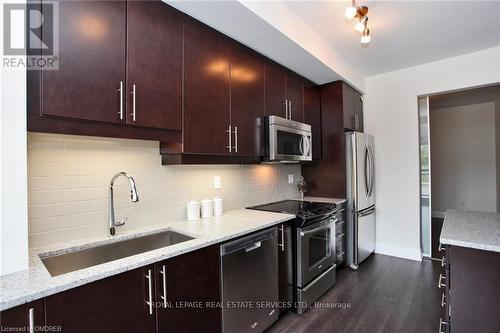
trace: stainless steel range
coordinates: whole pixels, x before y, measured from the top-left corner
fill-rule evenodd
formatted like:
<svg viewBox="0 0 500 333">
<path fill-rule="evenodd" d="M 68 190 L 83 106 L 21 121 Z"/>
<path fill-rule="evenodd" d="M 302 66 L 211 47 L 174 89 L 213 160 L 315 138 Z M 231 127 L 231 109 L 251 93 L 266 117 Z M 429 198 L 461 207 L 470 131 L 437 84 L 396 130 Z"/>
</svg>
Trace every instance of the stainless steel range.
<svg viewBox="0 0 500 333">
<path fill-rule="evenodd" d="M 334 204 L 293 200 L 286 200 L 274 203 L 251 207 L 249 209 L 296 214 L 296 219 L 282 230 L 282 243 L 285 238 L 292 242 L 288 256 L 292 262 L 288 283 L 290 287 L 293 300 L 293 306 L 292 310 L 300 314 L 304 313 L 318 298 L 335 284 L 336 253 L 335 248 L 335 226 L 342 218 L 342 208 Z"/>
</svg>

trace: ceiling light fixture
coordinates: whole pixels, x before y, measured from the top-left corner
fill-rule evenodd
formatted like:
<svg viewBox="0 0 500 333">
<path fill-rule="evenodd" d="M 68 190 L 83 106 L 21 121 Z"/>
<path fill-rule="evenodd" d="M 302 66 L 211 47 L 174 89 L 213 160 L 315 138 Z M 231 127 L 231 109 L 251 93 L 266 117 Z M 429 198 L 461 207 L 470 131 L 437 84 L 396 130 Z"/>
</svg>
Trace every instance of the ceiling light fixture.
<svg viewBox="0 0 500 333">
<path fill-rule="evenodd" d="M 369 17 L 365 16 L 356 23 L 354 28 L 356 28 L 354 29 L 360 32 L 363 32 L 366 28 L 367 22 Z"/>
<path fill-rule="evenodd" d="M 357 18 L 358 20 L 354 26 L 355 30 L 362 33 L 361 40 L 361 44 L 366 44 L 370 43 L 371 39 L 370 35 L 370 31 L 368 27 L 368 15 L 367 17 L 368 10 L 368 6 L 356 6 L 355 1 L 356 0 L 352 0 L 352 5 L 346 9 L 345 13 L 346 19 L 352 19 Z"/>
<path fill-rule="evenodd" d="M 370 35 L 370 31 L 367 27 L 363 32 L 362 34 L 361 41 L 362 44 L 366 44 L 370 43 L 371 39 Z"/>
</svg>

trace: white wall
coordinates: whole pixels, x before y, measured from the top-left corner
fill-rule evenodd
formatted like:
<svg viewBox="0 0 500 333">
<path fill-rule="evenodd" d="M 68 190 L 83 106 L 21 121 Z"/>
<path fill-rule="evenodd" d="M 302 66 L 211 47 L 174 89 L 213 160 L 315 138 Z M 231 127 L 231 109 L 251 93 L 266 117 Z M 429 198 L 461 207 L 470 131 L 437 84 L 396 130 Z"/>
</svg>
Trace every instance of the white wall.
<svg viewBox="0 0 500 333">
<path fill-rule="evenodd" d="M 496 212 L 496 198 L 495 123 L 495 102 L 484 103 L 436 109 L 431 109 L 430 116 L 431 141 L 432 205 L 433 212 L 444 212 L 448 209 L 473 210 L 481 211 Z"/>
<path fill-rule="evenodd" d="M 1 157 L 0 174 L 0 276 L 28 268 L 28 257 L 27 192 L 26 131 L 26 73 L 24 69 L 17 69 L 7 70 L 2 67 L 0 77 L 0 99 L 1 103 L 0 118 L 0 153 Z M 3 1 L 0 11 L 0 36 L 3 36 Z M 0 47 L 0 54 L 3 54 L 3 38 Z"/>
<path fill-rule="evenodd" d="M 418 111 L 417 96 L 500 82 L 500 46 L 477 52 L 366 78 L 365 85 L 366 92 L 364 105 L 365 131 L 375 136 L 376 154 L 376 201 L 377 213 L 376 236 L 376 252 L 419 260 L 420 256 L 419 213 L 419 152 L 418 129 Z"/>
<path fill-rule="evenodd" d="M 115 190 L 115 212 L 117 221 L 129 217 L 127 223 L 117 231 L 185 219 L 185 204 L 192 199 L 212 198 L 217 195 L 224 199 L 224 209 L 229 210 L 269 202 L 298 197 L 296 185 L 301 173 L 300 165 L 222 165 L 162 166 L 158 142 L 149 141 L 34 133 L 29 133 L 28 148 L 28 185 L 29 247 L 34 247 L 76 239 L 107 234 L 108 214 L 109 183 L 113 175 L 120 171 L 126 171 L 135 178 L 140 202 L 131 204 L 129 186 L 124 178 L 117 179 Z M 213 176 L 221 176 L 222 187 L 219 191 L 213 189 Z M 288 174 L 293 174 L 295 183 L 288 185 Z"/>
</svg>

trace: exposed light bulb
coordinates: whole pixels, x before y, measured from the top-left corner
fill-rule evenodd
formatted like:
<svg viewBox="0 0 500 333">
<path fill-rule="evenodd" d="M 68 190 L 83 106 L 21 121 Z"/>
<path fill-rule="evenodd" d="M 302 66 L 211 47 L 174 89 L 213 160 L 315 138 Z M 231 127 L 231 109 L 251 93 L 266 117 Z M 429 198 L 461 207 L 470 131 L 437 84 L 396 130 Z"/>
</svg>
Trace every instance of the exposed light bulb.
<svg viewBox="0 0 500 333">
<path fill-rule="evenodd" d="M 370 31 L 367 27 L 363 32 L 361 39 L 361 43 L 363 44 L 367 44 L 370 43 L 371 39 L 370 35 Z"/>
<path fill-rule="evenodd" d="M 357 8 L 353 6 L 349 7 L 345 10 L 345 16 L 347 19 L 351 19 L 355 17 L 357 12 Z"/>
<path fill-rule="evenodd" d="M 357 22 L 354 27 L 355 29 L 356 30 L 360 32 L 363 32 L 365 28 L 364 24 L 360 22 Z"/>
</svg>

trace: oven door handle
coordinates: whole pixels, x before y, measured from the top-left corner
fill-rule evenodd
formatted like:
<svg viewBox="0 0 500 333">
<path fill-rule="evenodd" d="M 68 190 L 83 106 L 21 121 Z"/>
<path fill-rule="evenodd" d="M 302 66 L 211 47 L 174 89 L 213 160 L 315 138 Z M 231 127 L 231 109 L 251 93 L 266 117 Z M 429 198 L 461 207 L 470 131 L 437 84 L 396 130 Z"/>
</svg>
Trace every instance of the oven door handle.
<svg viewBox="0 0 500 333">
<path fill-rule="evenodd" d="M 301 237 L 304 237 L 306 235 L 318 232 L 326 229 L 330 229 L 332 226 L 331 224 L 326 224 L 326 225 L 307 231 L 301 231 L 300 233 Z"/>
</svg>

